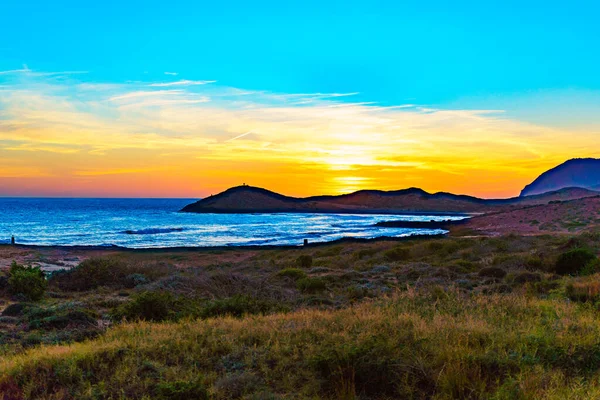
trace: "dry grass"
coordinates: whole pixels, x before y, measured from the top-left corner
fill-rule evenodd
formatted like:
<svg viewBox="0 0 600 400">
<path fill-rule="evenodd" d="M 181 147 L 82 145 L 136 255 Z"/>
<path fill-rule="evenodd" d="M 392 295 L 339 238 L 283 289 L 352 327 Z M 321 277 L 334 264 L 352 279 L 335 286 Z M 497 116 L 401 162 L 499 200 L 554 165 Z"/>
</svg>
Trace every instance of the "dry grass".
<svg viewBox="0 0 600 400">
<path fill-rule="evenodd" d="M 68 302 L 97 313 L 110 329 L 94 340 L 68 344 L 74 338 L 65 330 L 43 331 L 23 329 L 25 316 L 0 319 L 0 344 L 0 392 L 8 399 L 158 399 L 167 388 L 206 388 L 214 399 L 317 399 L 413 399 L 577 399 L 600 398 L 600 326 L 596 304 L 600 293 L 600 274 L 583 277 L 556 276 L 553 272 L 558 256 L 571 248 L 588 247 L 597 254 L 600 235 L 591 233 L 572 237 L 510 235 L 492 238 L 480 237 L 336 244 L 298 249 L 232 250 L 217 252 L 126 252 L 110 255 L 148 280 L 132 288 L 104 283 L 92 290 L 61 291 L 60 285 L 50 282 L 53 293 L 35 307 L 55 309 Z M 275 303 L 295 311 L 285 314 L 220 318 L 162 323 L 110 321 L 107 316 L 115 308 L 146 291 L 166 291 L 188 305 L 226 302 L 239 295 Z M 321 291 L 299 290 L 298 277 L 322 281 Z M 299 267 L 298 258 L 303 255 L 312 257 L 312 266 Z M 57 343 L 64 345 L 26 348 L 34 343 Z M 42 335 L 42 340 L 33 341 L 31 335 Z M 60 278 L 69 283 L 69 275 Z"/>
<path fill-rule="evenodd" d="M 193 381 L 200 375 L 215 398 L 228 398 L 219 381 L 243 373 L 250 389 L 246 396 L 260 392 L 287 398 L 405 398 L 587 399 L 600 397 L 600 324 L 595 310 L 559 299 L 540 299 L 523 294 L 467 296 L 452 290 L 442 299 L 411 289 L 384 300 L 370 302 L 338 311 L 301 310 L 293 313 L 240 319 L 227 318 L 159 324 L 141 322 L 119 326 L 93 341 L 66 346 L 42 347 L 0 361 L 1 386 L 15 398 L 151 398 L 158 383 L 179 380 Z"/>
</svg>

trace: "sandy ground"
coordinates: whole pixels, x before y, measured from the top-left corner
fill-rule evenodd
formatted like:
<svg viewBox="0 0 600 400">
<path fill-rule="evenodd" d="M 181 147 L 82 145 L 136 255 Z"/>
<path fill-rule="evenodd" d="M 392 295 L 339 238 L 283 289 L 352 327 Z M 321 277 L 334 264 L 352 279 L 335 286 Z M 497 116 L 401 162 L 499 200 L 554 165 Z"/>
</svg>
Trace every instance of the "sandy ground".
<svg viewBox="0 0 600 400">
<path fill-rule="evenodd" d="M 70 247 L 24 246 L 0 245 L 0 270 L 8 269 L 13 261 L 24 265 L 39 266 L 43 270 L 48 272 L 73 268 L 88 258 L 117 255 L 122 257 L 133 256 L 139 259 L 155 259 L 159 256 L 177 267 L 184 268 L 192 266 L 207 266 L 219 264 L 236 264 L 253 257 L 261 250 L 253 249 L 234 248 L 222 249 L 207 248 L 130 250 L 130 249 L 86 247 Z"/>
<path fill-rule="evenodd" d="M 39 266 L 42 270 L 49 271 L 53 271 L 72 268 L 78 265 L 81 261 L 94 256 L 99 256 L 108 254 L 115 251 L 69 249 L 65 248 L 43 247 L 32 247 L 4 245 L 0 247 L 0 269 L 6 269 L 10 267 L 13 260 L 20 264 L 35 266 Z"/>
</svg>

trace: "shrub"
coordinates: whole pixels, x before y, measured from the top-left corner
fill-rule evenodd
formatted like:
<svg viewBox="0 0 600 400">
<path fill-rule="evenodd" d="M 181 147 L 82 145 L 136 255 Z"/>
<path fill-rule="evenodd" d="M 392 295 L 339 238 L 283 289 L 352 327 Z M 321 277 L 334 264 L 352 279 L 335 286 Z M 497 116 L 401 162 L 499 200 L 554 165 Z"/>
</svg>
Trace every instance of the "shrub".
<svg viewBox="0 0 600 400">
<path fill-rule="evenodd" d="M 168 274 L 170 267 L 168 264 L 153 262 L 141 264 L 142 263 L 128 263 L 115 257 L 95 257 L 85 260 L 73 269 L 52 274 L 50 281 L 52 283 L 57 284 L 60 289 L 70 291 L 85 291 L 94 289 L 101 286 L 105 286 L 117 288 L 132 288 L 138 285 L 147 283 L 161 276 Z"/>
<path fill-rule="evenodd" d="M 326 289 L 326 284 L 324 280 L 320 278 L 304 278 L 297 281 L 297 288 L 301 291 L 307 293 L 313 293 L 322 291 Z"/>
<path fill-rule="evenodd" d="M 322 378 L 322 390 L 335 398 L 344 399 L 357 399 L 357 393 L 369 398 L 405 398 L 399 394 L 400 378 L 405 378 L 402 383 L 407 384 L 410 378 L 404 372 L 406 363 L 394 357 L 397 352 L 396 345 L 379 336 L 372 335 L 364 339 L 356 342 L 346 342 L 330 343 L 319 352 L 308 360 L 309 367 Z"/>
<path fill-rule="evenodd" d="M 584 268 L 580 271 L 580 275 L 586 276 L 595 274 L 599 272 L 600 272 L 600 259 L 596 259 L 591 261 L 586 264 Z"/>
<path fill-rule="evenodd" d="M 473 272 L 477 270 L 478 266 L 477 264 L 471 261 L 470 261 L 462 259 L 455 261 L 453 266 L 452 266 L 455 271 L 461 273 L 466 273 Z"/>
<path fill-rule="evenodd" d="M 410 250 L 406 248 L 401 247 L 398 247 L 388 250 L 384 253 L 384 256 L 387 260 L 392 261 L 403 261 L 409 259 L 410 255 Z"/>
<path fill-rule="evenodd" d="M 513 282 L 518 284 L 522 284 L 530 282 L 539 282 L 543 279 L 539 273 L 536 273 L 524 271 L 516 274 L 512 276 L 512 280 Z"/>
<path fill-rule="evenodd" d="M 21 315 L 27 308 L 31 306 L 30 305 L 26 303 L 15 303 L 6 307 L 3 311 L 1 315 L 3 316 L 16 317 Z"/>
<path fill-rule="evenodd" d="M 250 314 L 267 314 L 271 312 L 284 311 L 287 309 L 279 303 L 258 299 L 252 297 L 240 295 L 225 299 L 213 300 L 205 304 L 203 308 L 199 311 L 202 318 L 210 318 L 227 315 L 237 317 L 241 317 Z"/>
<path fill-rule="evenodd" d="M 302 279 L 307 277 L 307 275 L 303 270 L 296 268 L 286 268 L 282 270 L 280 270 L 277 274 L 278 276 L 287 277 L 288 277 L 294 280 Z"/>
<path fill-rule="evenodd" d="M 112 313 L 112 317 L 117 320 L 121 319 L 136 320 L 163 321 L 168 319 L 173 316 L 178 307 L 177 300 L 171 293 L 164 291 L 147 291 L 134 296 L 132 300 L 115 308 Z"/>
<path fill-rule="evenodd" d="M 597 259 L 596 255 L 591 250 L 584 248 L 574 248 L 576 249 L 569 250 L 561 254 L 558 258 L 555 268 L 556 273 L 563 275 L 573 275 L 581 272 L 587 264 Z"/>
<path fill-rule="evenodd" d="M 504 269 L 496 267 L 487 267 L 481 269 L 478 274 L 481 277 L 485 277 L 496 278 L 500 279 L 505 277 L 507 273 Z"/>
<path fill-rule="evenodd" d="M 256 392 L 264 387 L 263 381 L 257 376 L 249 372 L 235 372 L 224 376 L 215 381 L 214 385 L 214 389 L 217 395 L 216 398 L 233 399 L 245 398 L 242 396 Z"/>
<path fill-rule="evenodd" d="M 47 330 L 64 329 L 70 326 L 96 326 L 96 322 L 99 317 L 95 311 L 81 308 L 68 303 L 59 307 L 41 308 L 30 308 L 25 313 L 25 318 L 28 323 L 28 329 L 42 329 Z"/>
<path fill-rule="evenodd" d="M 526 267 L 533 269 L 542 269 L 544 265 L 544 263 L 542 259 L 539 255 L 530 255 L 525 259 L 525 263 Z"/>
<path fill-rule="evenodd" d="M 131 273 L 128 270 L 127 264 L 120 260 L 112 258 L 91 258 L 82 262 L 77 267 L 70 270 L 59 273 L 53 274 L 52 281 L 57 283 L 60 288 L 64 290 L 75 291 L 84 291 L 94 289 L 101 286 L 113 286 Z"/>
<path fill-rule="evenodd" d="M 28 267 L 20 265 L 13 261 L 10 269 L 8 283 L 10 292 L 14 295 L 22 295 L 27 299 L 33 301 L 40 300 L 44 295 L 47 285 L 44 273 L 39 267 Z"/>
<path fill-rule="evenodd" d="M 362 259 L 367 257 L 371 257 L 377 253 L 379 249 L 373 248 L 368 248 L 366 249 L 362 249 L 354 253 L 354 258 L 358 259 Z"/>
<path fill-rule="evenodd" d="M 140 273 L 135 273 L 129 275 L 125 277 L 124 283 L 125 287 L 129 288 L 133 288 L 137 286 L 145 284 L 149 282 L 149 280 L 144 274 Z"/>
<path fill-rule="evenodd" d="M 382 265 L 380 266 L 376 266 L 371 269 L 371 273 L 379 274 L 383 273 L 387 273 L 391 271 L 390 267 Z"/>
<path fill-rule="evenodd" d="M 300 255 L 297 259 L 296 261 L 299 266 L 303 268 L 309 268 L 312 266 L 313 262 L 312 256 L 308 255 Z"/>
<path fill-rule="evenodd" d="M 192 382 L 186 381 L 180 381 L 159 383 L 156 388 L 157 399 L 174 400 L 207 400 L 210 398 L 207 389 L 200 379 Z"/>
<path fill-rule="evenodd" d="M 566 294 L 571 300 L 584 302 L 591 301 L 597 301 L 600 297 L 600 281 L 595 280 L 590 282 L 571 282 L 565 286 L 565 292 Z"/>
</svg>

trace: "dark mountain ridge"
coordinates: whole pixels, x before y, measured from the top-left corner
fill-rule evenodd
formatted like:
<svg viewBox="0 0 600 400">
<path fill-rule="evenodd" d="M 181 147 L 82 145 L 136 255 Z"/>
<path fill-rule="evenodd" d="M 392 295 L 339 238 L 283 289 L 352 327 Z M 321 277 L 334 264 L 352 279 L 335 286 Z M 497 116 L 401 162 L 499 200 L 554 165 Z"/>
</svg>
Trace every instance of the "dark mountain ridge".
<svg viewBox="0 0 600 400">
<path fill-rule="evenodd" d="M 430 193 L 418 188 L 411 188 L 391 191 L 373 190 L 364 190 L 342 195 L 324 195 L 301 198 L 286 196 L 263 188 L 248 186 L 238 186 L 188 205 L 180 211 L 184 212 L 205 213 L 280 213 L 284 212 L 329 213 L 353 213 L 364 214 L 387 213 L 426 213 L 430 214 L 441 213 L 475 213 L 488 212 L 495 208 L 503 207 L 544 204 L 554 200 L 566 200 L 597 195 L 597 192 L 578 188 L 568 188 L 538 196 L 518 197 L 506 199 L 483 199 L 466 195 L 457 195 L 444 192 Z"/>
<path fill-rule="evenodd" d="M 543 173 L 530 184 L 525 187 L 521 192 L 521 196 L 527 196 L 536 195 L 569 187 L 577 187 L 592 190 L 600 190 L 600 159 L 588 158 L 575 158 L 567 161 Z"/>
</svg>

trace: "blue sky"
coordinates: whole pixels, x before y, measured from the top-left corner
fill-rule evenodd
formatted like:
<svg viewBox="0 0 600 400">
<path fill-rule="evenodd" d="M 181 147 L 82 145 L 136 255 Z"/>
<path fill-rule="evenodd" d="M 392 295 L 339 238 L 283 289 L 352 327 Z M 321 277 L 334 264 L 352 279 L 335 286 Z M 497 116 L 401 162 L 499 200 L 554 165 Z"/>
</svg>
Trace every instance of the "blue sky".
<svg viewBox="0 0 600 400">
<path fill-rule="evenodd" d="M 494 107 L 494 98 L 500 96 L 499 105 L 510 105 L 511 98 L 530 98 L 534 94 L 539 102 L 556 105 L 546 97 L 561 96 L 561 90 L 568 90 L 569 97 L 589 106 L 590 98 L 578 92 L 600 90 L 599 3 L 575 1 L 472 1 L 466 2 L 428 1 L 410 2 L 388 1 L 235 1 L 213 2 L 191 1 L 103 1 L 94 3 L 77 1 L 22 1 L 4 0 L 0 28 L 0 70 L 17 69 L 24 64 L 33 70 L 54 71 L 80 70 L 89 72 L 87 79 L 112 82 L 158 79 L 165 72 L 174 72 L 189 79 L 216 80 L 227 86 L 287 93 L 318 92 L 360 92 L 353 100 L 370 101 L 385 105 L 412 103 L 441 106 L 449 104 L 479 107 L 477 99 L 485 99 L 485 104 Z M 521 108 L 520 118 L 529 117 Z"/>
</svg>

